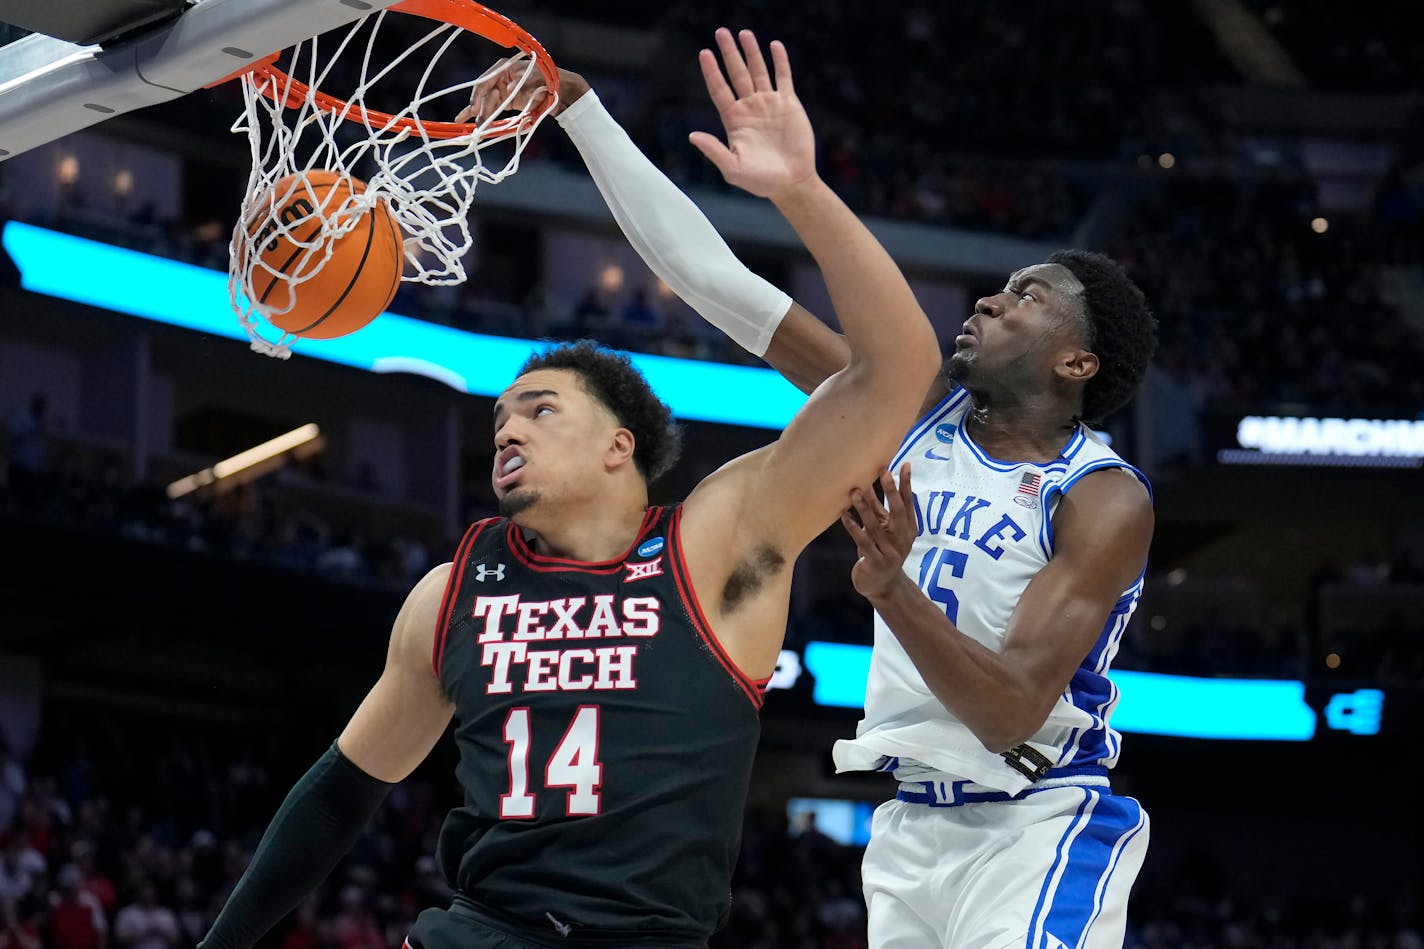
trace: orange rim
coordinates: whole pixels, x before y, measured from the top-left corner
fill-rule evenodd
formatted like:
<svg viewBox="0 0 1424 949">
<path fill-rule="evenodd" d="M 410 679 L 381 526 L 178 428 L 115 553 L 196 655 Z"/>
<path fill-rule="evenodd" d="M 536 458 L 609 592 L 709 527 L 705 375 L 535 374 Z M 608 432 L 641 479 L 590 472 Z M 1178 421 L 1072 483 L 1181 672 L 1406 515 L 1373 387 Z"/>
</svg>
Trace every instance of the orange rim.
<svg viewBox="0 0 1424 949">
<path fill-rule="evenodd" d="M 298 108 L 310 97 L 316 107 L 327 113 L 383 129 L 398 129 L 438 139 L 458 138 L 479 132 L 479 126 L 468 123 L 422 121 L 417 118 L 399 117 L 361 105 L 353 107 L 345 99 L 317 90 L 291 77 L 275 65 L 277 54 L 273 54 L 242 74 L 253 74 L 258 91 L 289 108 Z M 403 0 L 387 9 L 454 25 L 483 36 L 507 48 L 515 48 L 531 56 L 550 89 L 559 89 L 558 71 L 547 52 L 534 37 L 511 20 L 471 0 Z M 482 138 L 493 139 L 517 133 L 533 126 L 554 103 L 552 97 L 547 97 L 536 109 L 495 122 L 483 131 Z"/>
</svg>

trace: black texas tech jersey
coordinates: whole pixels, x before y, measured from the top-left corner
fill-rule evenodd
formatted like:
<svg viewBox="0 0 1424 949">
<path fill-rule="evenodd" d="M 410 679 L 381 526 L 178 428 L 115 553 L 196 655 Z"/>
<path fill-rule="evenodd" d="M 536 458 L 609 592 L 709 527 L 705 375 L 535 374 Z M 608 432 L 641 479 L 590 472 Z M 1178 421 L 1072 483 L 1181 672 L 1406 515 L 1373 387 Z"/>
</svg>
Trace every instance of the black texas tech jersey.
<svg viewBox="0 0 1424 949">
<path fill-rule="evenodd" d="M 651 508 L 627 554 L 612 561 L 589 563 L 538 556 L 511 523 L 498 517 L 473 524 L 460 544 L 444 601 L 434 656 L 435 672 L 456 706 L 457 773 L 466 803 L 450 813 L 440 833 L 438 857 L 458 896 L 491 915 L 543 933 L 606 939 L 620 933 L 701 944 L 725 918 L 752 760 L 759 733 L 758 712 L 766 682 L 751 681 L 734 668 L 704 623 L 683 564 L 679 531 L 681 507 Z"/>
</svg>

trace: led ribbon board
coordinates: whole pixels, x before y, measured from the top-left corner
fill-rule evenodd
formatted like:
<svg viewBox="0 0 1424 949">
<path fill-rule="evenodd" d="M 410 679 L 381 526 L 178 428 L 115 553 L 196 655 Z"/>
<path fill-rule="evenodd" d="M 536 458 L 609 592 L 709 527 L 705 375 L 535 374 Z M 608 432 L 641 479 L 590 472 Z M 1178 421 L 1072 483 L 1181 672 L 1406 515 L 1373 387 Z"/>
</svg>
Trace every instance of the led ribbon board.
<svg viewBox="0 0 1424 949">
<path fill-rule="evenodd" d="M 1305 700 L 1305 683 L 1291 680 L 1203 678 L 1132 671 L 1114 671 L 1109 675 L 1122 694 L 1110 721 L 1117 731 L 1208 739 L 1308 741 L 1316 735 L 1317 715 Z M 871 651 L 870 646 L 814 641 L 806 644 L 802 664 L 815 677 L 813 700 L 821 706 L 863 708 Z M 1376 689 L 1332 696 L 1325 713 L 1328 728 L 1359 735 L 1378 734 L 1385 696 Z"/>
<path fill-rule="evenodd" d="M 1420 467 L 1424 462 L 1424 419 L 1386 419 L 1247 416 L 1239 421 L 1236 431 L 1239 447 L 1218 450 L 1217 459 L 1222 464 L 1304 465 L 1348 467 Z"/>
<path fill-rule="evenodd" d="M 21 286 L 26 290 L 246 343 L 248 338 L 228 304 L 227 274 L 13 221 L 4 224 L 3 243 L 21 273 Z M 497 397 L 514 378 L 523 360 L 543 346 L 533 341 L 476 334 L 387 312 L 358 332 L 332 340 L 301 340 L 296 354 L 376 372 L 405 372 L 428 376 L 465 393 Z M 664 402 L 682 419 L 779 430 L 785 426 L 806 398 L 773 370 L 634 353 L 628 354 Z"/>
</svg>

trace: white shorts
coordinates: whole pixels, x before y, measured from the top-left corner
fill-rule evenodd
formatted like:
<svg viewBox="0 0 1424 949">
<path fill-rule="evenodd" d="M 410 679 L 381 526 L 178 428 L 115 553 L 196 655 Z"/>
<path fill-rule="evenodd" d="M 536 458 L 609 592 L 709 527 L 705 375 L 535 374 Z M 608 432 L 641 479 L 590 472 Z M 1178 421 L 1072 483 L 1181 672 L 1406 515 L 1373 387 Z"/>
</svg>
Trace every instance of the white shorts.
<svg viewBox="0 0 1424 949">
<path fill-rule="evenodd" d="M 1145 856 L 1149 834 L 1147 814 L 1133 798 L 1114 796 L 1106 787 L 1072 785 L 1033 789 L 1010 799 L 1007 794 L 975 795 L 968 802 L 916 803 L 896 798 L 876 808 L 862 870 L 871 949 L 1007 949 L 1037 949 L 1121 947 L 1125 937 L 1127 897 Z"/>
</svg>

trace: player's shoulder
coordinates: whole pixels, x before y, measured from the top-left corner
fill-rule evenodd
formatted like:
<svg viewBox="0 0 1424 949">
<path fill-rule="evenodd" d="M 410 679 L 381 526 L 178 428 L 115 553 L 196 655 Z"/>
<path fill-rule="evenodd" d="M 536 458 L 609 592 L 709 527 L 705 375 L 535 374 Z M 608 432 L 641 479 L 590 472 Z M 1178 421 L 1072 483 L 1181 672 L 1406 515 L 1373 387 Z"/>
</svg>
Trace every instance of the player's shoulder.
<svg viewBox="0 0 1424 949">
<path fill-rule="evenodd" d="M 392 638 L 402 643 L 418 647 L 425 646 L 432 642 L 440 623 L 442 607 L 453 576 L 454 563 L 446 562 L 432 568 L 414 585 L 407 595 L 398 615 L 392 631 Z"/>
<path fill-rule="evenodd" d="M 454 562 L 446 562 L 433 567 L 412 587 L 407 599 L 418 597 L 423 600 L 428 599 L 433 596 L 437 598 L 442 597 L 453 571 Z"/>
<path fill-rule="evenodd" d="M 1151 492 L 1135 470 L 1122 466 L 1108 466 L 1088 471 L 1076 480 L 1071 492 L 1065 494 L 1054 517 L 1055 535 L 1062 541 L 1070 538 L 1121 537 L 1143 534 L 1150 537 L 1155 521 Z"/>
<path fill-rule="evenodd" d="M 1053 516 L 1051 562 L 1067 565 L 1084 582 L 1101 585 L 1101 589 L 1119 593 L 1140 576 L 1149 553 L 1155 528 L 1155 518 L 1150 495 L 1144 483 L 1130 470 L 1120 467 L 1107 467 L 1086 473 L 1070 493 L 1064 495 Z"/>
<path fill-rule="evenodd" d="M 1141 474 L 1124 462 L 1120 464 L 1103 465 L 1084 472 L 1074 483 L 1072 495 L 1076 503 L 1097 506 L 1109 506 L 1126 510 L 1144 508 L 1150 512 L 1152 507 L 1152 494 Z"/>
</svg>

